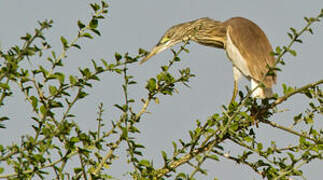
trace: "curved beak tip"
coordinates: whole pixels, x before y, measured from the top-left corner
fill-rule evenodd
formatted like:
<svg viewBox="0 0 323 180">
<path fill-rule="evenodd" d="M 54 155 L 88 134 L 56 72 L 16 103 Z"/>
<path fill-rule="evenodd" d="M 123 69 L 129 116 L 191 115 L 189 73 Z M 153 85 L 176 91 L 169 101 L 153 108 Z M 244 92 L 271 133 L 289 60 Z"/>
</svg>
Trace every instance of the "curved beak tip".
<svg viewBox="0 0 323 180">
<path fill-rule="evenodd" d="M 149 54 L 142 59 L 139 63 L 140 64 L 142 64 L 150 59 L 154 54 L 151 52 Z"/>
<path fill-rule="evenodd" d="M 147 61 L 153 56 L 158 53 L 159 53 L 160 48 L 157 46 L 153 48 L 144 58 L 145 59 L 143 59 L 138 63 L 141 64 L 142 64 Z"/>
<path fill-rule="evenodd" d="M 138 63 L 141 64 L 142 64 L 148 60 L 153 56 L 163 51 L 169 47 L 168 44 L 163 44 L 165 45 L 159 45 L 155 46 L 147 56 Z"/>
</svg>

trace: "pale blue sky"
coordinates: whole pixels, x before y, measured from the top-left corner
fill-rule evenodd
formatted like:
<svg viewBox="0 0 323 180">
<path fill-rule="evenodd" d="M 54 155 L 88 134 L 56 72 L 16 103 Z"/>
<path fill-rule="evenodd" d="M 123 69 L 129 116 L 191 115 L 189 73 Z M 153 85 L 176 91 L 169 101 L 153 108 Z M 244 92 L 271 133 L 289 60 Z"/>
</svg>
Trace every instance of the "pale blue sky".
<svg viewBox="0 0 323 180">
<path fill-rule="evenodd" d="M 91 65 L 90 60 L 104 58 L 108 60 L 113 60 L 114 52 L 136 54 L 139 47 L 148 50 L 155 45 L 165 31 L 172 25 L 206 16 L 218 20 L 223 21 L 234 16 L 242 16 L 250 19 L 259 25 L 265 32 L 274 47 L 285 45 L 290 41 L 286 33 L 291 26 L 299 29 L 305 25 L 303 16 L 316 16 L 323 7 L 323 0 L 301 1 L 274 0 L 270 1 L 236 1 L 230 0 L 222 1 L 206 0 L 202 1 L 186 0 L 165 0 L 161 1 L 141 0 L 137 1 L 127 0 L 110 1 L 110 7 L 108 17 L 100 26 L 102 37 L 91 40 L 81 41 L 82 51 L 72 50 L 66 60 L 66 72 L 76 73 L 79 66 Z M 181 53 L 182 61 L 176 68 L 190 67 L 195 76 L 190 84 L 191 88 L 178 86 L 179 93 L 171 97 L 161 96 L 159 105 L 152 104 L 148 109 L 153 113 L 145 115 L 139 126 L 142 132 L 138 137 L 139 141 L 146 146 L 145 154 L 147 159 L 153 159 L 155 165 L 161 165 L 162 161 L 160 150 L 171 152 L 171 142 L 180 139 L 188 139 L 188 130 L 194 128 L 195 120 L 199 119 L 204 122 L 209 115 L 221 112 L 221 105 L 230 101 L 233 85 L 232 68 L 223 50 L 203 46 L 192 43 L 188 47 L 190 54 Z M 46 0 L 33 0 L 29 1 L 15 0 L 0 1 L 0 40 L 1 48 L 5 49 L 19 42 L 19 37 L 27 32 L 31 32 L 36 26 L 38 20 L 49 19 L 54 19 L 54 27 L 45 34 L 56 50 L 60 51 L 59 37 L 63 34 L 68 40 L 75 36 L 77 30 L 76 21 L 80 19 L 86 21 L 90 12 L 88 5 L 90 1 L 71 0 L 67 1 L 61 0 L 52 1 Z M 314 36 L 307 34 L 302 37 L 304 44 L 298 44 L 294 47 L 298 53 L 298 57 L 284 56 L 287 64 L 278 75 L 278 83 L 274 89 L 277 93 L 282 91 L 281 84 L 285 83 L 291 86 L 300 86 L 323 78 L 323 60 L 321 54 L 323 50 L 323 23 L 313 25 Z M 96 127 L 95 119 L 98 103 L 103 102 L 106 110 L 103 118 L 108 125 L 111 119 L 118 118 L 114 104 L 123 102 L 119 78 L 107 73 L 100 77 L 102 81 L 89 91 L 92 93 L 87 99 L 76 105 L 73 111 L 77 116 L 75 120 L 85 129 Z M 9 144 L 13 141 L 18 141 L 20 136 L 31 131 L 31 107 L 27 106 L 21 93 L 17 93 L 12 97 L 7 99 L 5 108 L 0 110 L 1 114 L 8 116 L 12 119 L 6 123 L 7 129 L 0 129 L 0 143 Z M 142 66 L 132 65 L 130 71 L 139 83 L 130 89 L 130 95 L 138 101 L 145 95 L 144 82 L 160 70 L 160 66 L 167 63 L 172 56 L 171 51 L 166 51 L 158 55 Z M 224 161 L 207 163 L 209 176 L 200 179 L 210 179 L 215 176 L 221 179 L 259 179 L 261 178 L 248 168 L 230 161 Z M 273 120 L 283 124 L 290 124 L 294 114 L 300 112 L 306 105 L 302 96 L 294 96 L 289 103 L 285 103 L 278 108 L 289 108 L 288 112 L 275 116 Z M 291 141 L 297 141 L 296 137 L 289 138 L 284 134 L 265 126 L 260 126 L 257 130 L 259 138 L 264 140 L 268 144 L 273 140 L 278 140 L 281 144 Z M 305 165 L 304 172 L 305 176 L 312 180 L 321 178 L 322 161 L 313 163 L 310 167 Z M 126 179 L 122 175 L 125 163 L 124 154 L 119 151 L 120 159 L 115 162 L 117 166 L 110 169 L 111 174 L 121 179 Z M 249 84 L 246 80 L 242 80 L 239 87 L 245 92 L 244 86 Z M 235 151 L 236 147 L 226 142 L 225 146 Z"/>
</svg>

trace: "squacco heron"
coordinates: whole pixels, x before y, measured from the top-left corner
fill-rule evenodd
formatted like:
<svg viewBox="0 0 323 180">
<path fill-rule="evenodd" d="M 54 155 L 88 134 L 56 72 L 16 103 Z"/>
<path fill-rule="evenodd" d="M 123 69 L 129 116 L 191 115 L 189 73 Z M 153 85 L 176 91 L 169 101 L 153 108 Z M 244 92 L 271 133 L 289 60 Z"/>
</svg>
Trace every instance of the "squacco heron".
<svg viewBox="0 0 323 180">
<path fill-rule="evenodd" d="M 242 17 L 234 17 L 224 22 L 217 21 L 206 17 L 196 20 L 176 25 L 168 29 L 157 44 L 145 58 L 139 63 L 141 64 L 145 62 L 153 56 L 181 42 L 191 40 L 203 45 L 224 49 L 233 66 L 234 88 L 233 95 L 231 101 L 232 103 L 235 99 L 238 91 L 238 81 L 242 75 L 251 81 L 251 88 L 253 92 L 251 96 L 255 98 L 266 98 L 272 96 L 272 87 L 276 82 L 276 74 L 268 75 L 269 67 L 275 66 L 275 58 L 269 53 L 272 52 L 272 47 L 265 34 L 258 25 L 247 19 Z M 258 84 L 262 82 L 262 86 Z"/>
</svg>

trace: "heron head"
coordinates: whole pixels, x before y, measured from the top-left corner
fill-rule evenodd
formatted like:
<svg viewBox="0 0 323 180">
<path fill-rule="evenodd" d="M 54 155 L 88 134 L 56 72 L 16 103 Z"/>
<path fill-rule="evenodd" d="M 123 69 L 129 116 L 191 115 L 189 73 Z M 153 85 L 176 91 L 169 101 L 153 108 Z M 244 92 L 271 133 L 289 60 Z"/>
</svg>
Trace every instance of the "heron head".
<svg viewBox="0 0 323 180">
<path fill-rule="evenodd" d="M 167 30 L 167 31 L 162 37 L 157 44 L 153 47 L 151 51 L 144 59 L 140 61 L 140 65 L 141 64 L 145 62 L 153 56 L 183 41 L 189 40 L 189 36 L 187 32 L 187 28 L 185 28 L 189 25 L 186 23 L 182 24 L 176 25 Z"/>
</svg>

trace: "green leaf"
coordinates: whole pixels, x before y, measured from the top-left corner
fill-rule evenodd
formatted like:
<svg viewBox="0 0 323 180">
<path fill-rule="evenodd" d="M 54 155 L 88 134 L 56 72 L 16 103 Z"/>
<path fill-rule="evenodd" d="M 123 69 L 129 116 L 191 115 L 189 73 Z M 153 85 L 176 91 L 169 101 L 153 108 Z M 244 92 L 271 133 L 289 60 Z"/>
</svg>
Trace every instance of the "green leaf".
<svg viewBox="0 0 323 180">
<path fill-rule="evenodd" d="M 312 34 L 314 34 L 313 30 L 311 29 L 313 28 L 308 28 L 307 30 Z"/>
<path fill-rule="evenodd" d="M 32 106 L 35 111 L 37 108 L 38 103 L 38 99 L 34 96 L 31 96 L 30 98 L 32 101 Z"/>
<path fill-rule="evenodd" d="M 89 68 L 84 68 L 86 69 L 81 70 L 83 69 L 80 69 L 81 74 L 85 77 L 88 78 L 92 77 L 91 76 L 91 72 Z"/>
<path fill-rule="evenodd" d="M 307 90 L 304 90 L 304 94 L 309 98 L 312 99 L 313 97 L 313 96 L 310 90 L 309 89 L 305 89 Z"/>
<path fill-rule="evenodd" d="M 90 5 L 94 12 L 98 11 L 100 8 L 100 7 L 97 3 L 94 3 L 90 4 Z"/>
<path fill-rule="evenodd" d="M 140 55 L 144 55 L 148 53 L 149 52 L 144 49 L 140 48 L 139 47 L 138 54 Z"/>
<path fill-rule="evenodd" d="M 157 80 L 159 81 L 163 81 L 167 78 L 166 73 L 168 72 L 164 73 L 166 72 L 161 72 L 161 73 L 157 75 Z"/>
<path fill-rule="evenodd" d="M 63 84 L 65 80 L 65 75 L 63 73 L 57 72 L 56 71 L 55 75 L 57 79 L 58 79 L 61 84 Z"/>
<path fill-rule="evenodd" d="M 89 94 L 83 91 L 82 91 L 80 92 L 78 97 L 81 99 L 87 96 Z"/>
<path fill-rule="evenodd" d="M 304 42 L 300 39 L 295 39 L 295 41 L 299 43 L 303 43 Z"/>
<path fill-rule="evenodd" d="M 62 103 L 58 101 L 50 100 L 49 103 L 49 107 L 52 108 L 62 108 L 63 106 L 63 104 Z"/>
<path fill-rule="evenodd" d="M 108 64 L 106 60 L 102 59 L 100 59 L 103 64 L 107 69 L 108 65 Z"/>
<path fill-rule="evenodd" d="M 83 168 L 74 168 L 74 173 L 78 174 L 79 173 L 83 171 Z"/>
<path fill-rule="evenodd" d="M 297 54 L 295 50 L 290 49 L 288 50 L 291 55 L 296 56 Z"/>
<path fill-rule="evenodd" d="M 101 1 L 101 4 L 102 8 L 108 8 L 109 6 L 105 1 Z"/>
<path fill-rule="evenodd" d="M 158 97 L 155 97 L 154 100 L 156 104 L 159 104 L 160 102 Z"/>
<path fill-rule="evenodd" d="M 33 156 L 32 154 L 32 159 L 33 157 L 35 161 L 43 163 L 44 161 L 45 163 L 45 160 L 42 155 L 38 154 L 34 154 Z"/>
<path fill-rule="evenodd" d="M 249 142 L 253 142 L 253 138 L 249 137 L 251 136 L 248 136 L 244 137 L 244 139 L 245 141 L 251 143 Z"/>
<path fill-rule="evenodd" d="M 166 163 L 168 161 L 167 154 L 165 151 L 161 151 L 162 155 L 163 158 Z"/>
<path fill-rule="evenodd" d="M 282 84 L 283 90 L 284 95 L 286 95 L 293 92 L 294 90 L 295 89 L 291 87 L 286 85 L 287 84 Z"/>
<path fill-rule="evenodd" d="M 295 161 L 296 163 L 295 158 L 295 157 L 292 153 L 288 152 L 287 153 L 287 154 L 290 158 L 293 164 Z"/>
<path fill-rule="evenodd" d="M 149 161 L 147 160 L 142 160 L 138 163 L 141 165 L 146 167 L 150 167 L 151 166 Z"/>
<path fill-rule="evenodd" d="M 44 67 L 40 65 L 39 67 L 40 71 L 41 73 L 42 71 L 43 76 L 46 78 L 48 76 L 48 72 Z"/>
<path fill-rule="evenodd" d="M 297 35 L 297 31 L 292 27 L 290 29 L 294 35 L 294 36 Z"/>
<path fill-rule="evenodd" d="M 140 130 L 134 126 L 130 126 L 129 131 L 129 132 L 134 133 L 140 133 Z M 135 148 L 139 147 L 140 148 L 144 148 L 144 146 L 139 144 L 134 145 L 137 147 Z"/>
<path fill-rule="evenodd" d="M 122 59 L 122 55 L 120 55 L 120 54 L 116 52 L 115 55 L 115 57 L 116 61 L 120 61 Z"/>
<path fill-rule="evenodd" d="M 8 90 L 10 89 L 9 85 L 6 83 L 0 83 L 0 87 L 3 89 Z"/>
<path fill-rule="evenodd" d="M 9 118 L 4 116 L 2 117 L 0 117 L 0 122 L 4 121 L 9 120 Z M 6 128 L 5 125 L 0 123 L 0 128 Z M 2 145 L 0 145 L 0 153 L 3 148 Z"/>
<path fill-rule="evenodd" d="M 87 27 L 79 20 L 78 19 L 77 24 L 79 28 L 80 29 L 84 29 L 82 28 Z"/>
<path fill-rule="evenodd" d="M 101 33 L 96 29 L 90 29 L 90 30 L 99 36 L 101 36 Z"/>
<path fill-rule="evenodd" d="M 208 158 L 210 158 L 214 160 L 219 161 L 219 159 L 217 155 L 209 155 Z"/>
<path fill-rule="evenodd" d="M 166 66 L 161 66 L 162 71 L 168 71 L 168 68 L 170 67 Z"/>
<path fill-rule="evenodd" d="M 281 54 L 282 50 L 280 46 L 277 46 L 276 49 L 275 49 L 277 54 Z"/>
<path fill-rule="evenodd" d="M 307 116 L 303 118 L 305 119 L 304 120 L 306 124 L 313 124 L 314 122 L 313 118 L 311 117 L 313 116 Z"/>
<path fill-rule="evenodd" d="M 23 37 L 21 37 L 22 40 L 29 41 L 32 37 L 32 35 L 28 33 L 25 33 L 27 34 Z"/>
<path fill-rule="evenodd" d="M 263 166 L 268 166 L 270 165 L 266 163 L 262 160 L 259 160 L 256 162 L 256 166 L 260 167 Z"/>
<path fill-rule="evenodd" d="M 57 93 L 57 88 L 54 86 L 49 86 L 49 91 L 52 96 L 55 96 Z"/>
<path fill-rule="evenodd" d="M 175 62 L 179 62 L 180 60 L 180 58 L 176 56 L 174 59 Z"/>
<path fill-rule="evenodd" d="M 279 62 L 280 64 L 285 65 L 285 63 L 282 58 L 281 58 Z"/>
<path fill-rule="evenodd" d="M 2 117 L 1 116 L 0 121 L 5 121 L 10 119 L 7 117 Z"/>
<path fill-rule="evenodd" d="M 137 82 L 135 81 L 129 81 L 128 83 L 129 85 L 133 84 L 137 84 Z"/>
<path fill-rule="evenodd" d="M 83 37 L 85 37 L 91 39 L 93 39 L 93 36 L 89 33 L 84 33 L 80 36 Z"/>
<path fill-rule="evenodd" d="M 40 111 L 43 116 L 46 116 L 47 112 L 47 110 L 43 104 L 40 108 Z"/>
<path fill-rule="evenodd" d="M 98 67 L 96 63 L 92 58 L 91 61 L 95 70 L 98 71 Z"/>
<path fill-rule="evenodd" d="M 263 147 L 262 143 L 258 143 L 257 146 L 257 150 L 260 151 L 264 148 Z"/>
<path fill-rule="evenodd" d="M 174 147 L 174 152 L 177 152 L 177 144 L 173 141 L 172 140 L 173 149 Z"/>
<path fill-rule="evenodd" d="M 195 132 L 197 136 L 200 135 L 201 131 L 201 129 L 202 128 L 198 127 L 195 129 Z"/>
<path fill-rule="evenodd" d="M 301 119 L 303 115 L 302 114 L 302 113 L 297 114 L 299 115 L 294 116 L 294 124 L 297 124 Z"/>
<path fill-rule="evenodd" d="M 94 18 L 90 21 L 89 25 L 91 29 L 96 29 L 98 26 L 98 20 L 95 18 Z"/>
<path fill-rule="evenodd" d="M 67 49 L 68 47 L 68 42 L 62 35 L 60 39 L 63 45 L 64 49 Z"/>
<path fill-rule="evenodd" d="M 146 89 L 150 91 L 151 92 L 155 90 L 156 90 L 157 86 L 156 83 L 156 79 L 152 78 L 149 80 L 148 81 L 146 87 Z"/>
<path fill-rule="evenodd" d="M 75 47 L 78 49 L 81 49 L 81 46 L 77 44 L 75 44 L 75 43 L 70 46 Z"/>
<path fill-rule="evenodd" d="M 77 82 L 76 78 L 72 75 L 69 76 L 70 83 L 71 85 L 75 85 Z"/>
<path fill-rule="evenodd" d="M 75 143 L 80 141 L 81 140 L 77 137 L 73 137 L 69 140 L 74 143 Z"/>
<path fill-rule="evenodd" d="M 125 112 L 125 109 L 121 106 L 117 104 L 115 104 L 113 105 L 122 111 Z"/>
<path fill-rule="evenodd" d="M 187 179 L 187 177 L 185 173 L 180 173 L 176 176 L 176 180 L 180 180 Z"/>
</svg>

